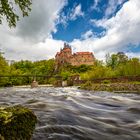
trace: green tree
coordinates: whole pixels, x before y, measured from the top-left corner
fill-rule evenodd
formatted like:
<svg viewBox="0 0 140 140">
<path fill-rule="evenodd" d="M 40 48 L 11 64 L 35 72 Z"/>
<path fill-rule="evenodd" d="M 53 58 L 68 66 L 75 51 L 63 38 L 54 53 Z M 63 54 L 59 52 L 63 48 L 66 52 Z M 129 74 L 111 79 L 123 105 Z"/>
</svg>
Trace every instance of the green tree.
<svg viewBox="0 0 140 140">
<path fill-rule="evenodd" d="M 117 65 L 124 64 L 128 61 L 128 57 L 122 52 L 118 52 L 117 54 L 112 54 L 110 57 L 110 54 L 107 54 L 106 57 L 106 64 L 107 66 L 113 68 L 111 69 L 115 69 L 117 67 L 119 66 Z"/>
<path fill-rule="evenodd" d="M 5 59 L 0 52 L 0 75 L 3 75 L 8 73 L 9 72 L 9 68 L 8 64 Z"/>
<path fill-rule="evenodd" d="M 37 74 L 51 76 L 54 72 L 55 67 L 55 63 L 54 59 L 48 59 L 50 60 L 45 60 L 37 61 L 33 63 L 34 65 L 33 73 L 36 73 Z"/>
<path fill-rule="evenodd" d="M 118 58 L 116 54 L 112 54 L 111 57 L 108 53 L 106 56 L 106 62 L 107 66 L 112 68 L 113 69 L 117 66 L 118 62 Z"/>
<path fill-rule="evenodd" d="M 3 17 L 6 17 L 6 19 L 10 27 L 14 26 L 13 27 L 17 26 L 16 25 L 16 23 L 19 19 L 19 16 L 16 11 L 15 9 L 17 9 L 17 6 L 19 10 L 20 8 L 23 17 L 26 16 L 28 16 L 28 14 L 31 9 L 31 0 L 0 0 L 0 24 L 2 23 Z"/>
<path fill-rule="evenodd" d="M 21 71 L 17 73 L 26 74 L 31 74 L 31 72 L 33 68 L 33 63 L 31 61 L 25 60 L 26 61 L 21 60 L 21 61 L 13 63 L 11 66 L 11 69 L 14 70 L 14 71 L 11 72 L 14 73 L 12 72 L 16 73 L 14 72 L 15 70 L 19 70 Z"/>
<path fill-rule="evenodd" d="M 138 58 L 133 58 L 129 60 L 128 59 L 127 63 L 123 64 L 124 65 L 119 65 L 119 67 L 115 70 L 117 71 L 117 75 L 122 76 L 136 76 L 140 75 L 140 62 Z"/>
<path fill-rule="evenodd" d="M 68 71 L 62 71 L 60 75 L 60 77 L 61 75 L 63 80 L 68 80 L 68 79 L 71 75 L 72 74 Z"/>
<path fill-rule="evenodd" d="M 124 54 L 126 53 L 123 52 L 119 52 L 116 54 L 118 58 L 118 63 L 121 64 L 125 64 L 128 60 L 128 56 Z"/>
<path fill-rule="evenodd" d="M 9 66 L 5 59 L 2 55 L 0 51 L 0 75 L 5 76 L 3 75 L 8 75 L 9 73 Z M 8 85 L 8 78 L 2 77 L 0 79 L 0 86 L 4 86 Z"/>
<path fill-rule="evenodd" d="M 102 78 L 113 77 L 114 75 L 113 71 L 110 67 L 102 66 L 94 66 L 92 70 L 88 71 L 85 73 L 81 74 L 81 78 L 85 80 L 92 80 L 96 78 Z"/>
<path fill-rule="evenodd" d="M 83 64 L 79 66 L 72 66 L 70 67 L 70 71 L 74 73 L 82 73 L 87 71 L 91 69 L 91 66 Z"/>
</svg>

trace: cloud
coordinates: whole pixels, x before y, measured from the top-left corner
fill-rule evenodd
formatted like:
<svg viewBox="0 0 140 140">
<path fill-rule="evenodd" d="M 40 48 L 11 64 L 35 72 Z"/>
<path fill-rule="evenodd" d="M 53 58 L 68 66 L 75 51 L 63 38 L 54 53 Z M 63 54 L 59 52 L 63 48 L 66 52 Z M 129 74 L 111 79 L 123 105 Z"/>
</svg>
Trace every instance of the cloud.
<svg viewBox="0 0 140 140">
<path fill-rule="evenodd" d="M 33 0 L 32 10 L 29 16 L 30 17 L 27 17 L 21 18 L 17 25 L 18 26 L 14 29 L 9 29 L 9 27 L 3 21 L 3 25 L 0 25 L 0 49 L 5 52 L 4 56 L 5 55 L 7 59 L 13 59 L 17 60 L 24 59 L 34 60 L 43 59 L 47 59 L 51 57 L 53 57 L 55 51 L 56 52 L 62 45 L 62 41 L 52 39 L 51 37 L 51 33 L 57 31 L 56 26 L 58 18 L 59 19 L 61 11 L 66 4 L 67 4 L 67 0 L 41 0 L 43 1 L 37 0 Z"/>
<path fill-rule="evenodd" d="M 45 60 L 56 57 L 55 56 L 55 53 L 61 50 L 59 49 L 63 46 L 64 42 L 60 40 L 56 40 L 51 38 L 44 39 L 46 40 L 44 42 L 40 42 L 35 44 L 23 43 L 21 39 L 18 37 L 11 37 L 9 38 L 10 42 L 12 39 L 12 44 L 9 45 L 8 46 L 6 42 L 2 48 L 2 51 L 3 49 L 5 53 L 4 55 L 7 59 L 12 60 L 12 59 L 17 60 L 30 60 L 34 61 L 39 60 Z"/>
<path fill-rule="evenodd" d="M 131 58 L 134 58 L 135 57 L 140 59 L 140 52 L 134 52 L 136 53 L 132 52 L 129 52 L 125 54 Z"/>
<path fill-rule="evenodd" d="M 95 10 L 100 11 L 99 7 L 97 7 L 100 1 L 101 0 L 94 0 L 94 3 L 91 7 L 92 10 Z"/>
<path fill-rule="evenodd" d="M 81 8 L 81 4 L 77 5 L 76 7 L 76 5 L 71 9 L 69 10 L 67 14 L 66 14 L 63 12 L 62 12 L 58 21 L 58 24 L 60 24 L 64 25 L 65 28 L 68 24 L 68 21 L 74 21 L 79 17 L 83 17 L 84 15 L 84 13 Z"/>
<path fill-rule="evenodd" d="M 102 56 L 97 54 L 103 54 L 102 52 L 104 52 L 104 56 L 105 56 L 105 53 L 112 52 L 116 52 L 124 50 L 128 47 L 127 46 L 131 44 L 132 46 L 134 45 L 138 45 L 140 42 L 140 37 L 139 39 L 140 33 L 140 1 L 138 0 L 132 0 L 125 2 L 121 9 L 117 12 L 115 16 L 109 19 L 103 19 L 95 22 L 93 23 L 97 25 L 95 26 L 100 26 L 104 28 L 105 28 L 106 32 L 105 35 L 100 38 L 95 37 L 84 39 L 86 40 L 74 40 L 72 43 L 73 46 L 79 50 L 89 50 L 95 52 L 98 56 Z"/>
<path fill-rule="evenodd" d="M 6 58 L 9 59 L 19 60 L 22 59 L 36 60 L 53 58 L 57 52 L 63 45 L 64 41 L 51 38 L 51 33 L 56 31 L 56 25 L 58 24 L 58 20 L 60 16 L 61 11 L 66 4 L 66 0 L 42 0 L 41 2 L 38 0 L 38 3 L 35 4 L 36 6 L 33 5 L 33 9 L 30 17 L 21 20 L 18 24 L 16 29 L 9 29 L 4 23 L 0 27 L 0 47 L 5 53 Z M 96 58 L 100 59 L 104 59 L 106 53 L 113 53 L 124 50 L 128 50 L 127 46 L 131 44 L 131 46 L 140 44 L 140 4 L 140 0 L 129 0 L 123 4 L 121 9 L 112 17 L 108 19 L 106 18 L 96 21 L 92 19 L 94 26 L 100 26 L 106 30 L 102 37 L 94 36 L 94 34 L 91 30 L 87 30 L 81 37 L 81 39 L 75 39 L 69 44 L 73 46 L 72 47 L 74 52 L 79 51 L 90 51 L 94 52 Z M 127 54 L 131 57 L 134 56 L 140 56 L 139 53 L 128 52 Z M 70 12 L 77 17 L 83 14 L 77 14 L 81 12 Z M 39 7 L 37 8 L 38 5 L 44 11 L 42 13 Z M 72 10 L 75 11 L 81 11 L 81 7 L 80 10 Z M 39 10 L 35 11 L 34 12 L 34 8 Z M 77 5 L 74 9 L 76 9 Z M 80 7 L 82 6 L 77 6 Z"/>
<path fill-rule="evenodd" d="M 16 35 L 21 37 L 29 41 L 33 41 L 36 42 L 41 41 L 50 36 L 51 32 L 55 32 L 57 31 L 56 27 L 56 23 L 60 15 L 59 15 L 62 9 L 65 5 L 68 2 L 65 0 L 33 0 L 32 9 L 31 13 L 30 13 L 29 17 L 25 17 L 21 19 L 17 25 L 16 31 Z"/>
<path fill-rule="evenodd" d="M 125 0 L 109 0 L 108 5 L 105 11 L 105 17 L 107 17 L 111 15 L 112 14 L 114 14 L 117 9 L 118 5 L 119 5 L 123 4 Z"/>
<path fill-rule="evenodd" d="M 81 9 L 81 4 L 78 5 L 72 9 L 72 11 L 70 15 L 70 19 L 72 20 L 76 20 L 77 17 L 84 16 L 84 14 Z"/>
<path fill-rule="evenodd" d="M 46 38 L 43 42 L 39 42 L 35 43 L 34 44 L 25 40 L 19 36 L 13 34 L 15 29 L 9 30 L 9 28 L 5 26 L 1 26 L 0 29 L 0 35 L 1 33 L 0 42 L 1 42 L 0 49 L 4 52 L 5 52 L 4 56 L 9 60 L 30 60 L 34 61 L 36 60 L 47 59 L 54 58 L 55 53 L 60 50 L 60 49 L 63 45 L 64 42 L 60 40 L 56 40 L 50 37 Z"/>
<path fill-rule="evenodd" d="M 88 30 L 87 32 L 81 35 L 81 36 L 83 39 L 87 39 L 93 36 L 93 34 L 92 30 Z"/>
</svg>

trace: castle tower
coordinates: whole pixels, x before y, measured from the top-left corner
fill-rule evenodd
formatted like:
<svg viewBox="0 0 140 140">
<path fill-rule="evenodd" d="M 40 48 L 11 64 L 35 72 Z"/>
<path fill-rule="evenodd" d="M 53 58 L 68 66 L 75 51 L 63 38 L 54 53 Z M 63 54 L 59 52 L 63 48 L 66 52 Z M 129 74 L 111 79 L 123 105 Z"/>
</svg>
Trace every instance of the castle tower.
<svg viewBox="0 0 140 140">
<path fill-rule="evenodd" d="M 66 63 L 70 63 L 70 59 L 72 55 L 71 45 L 70 47 L 68 44 L 64 43 L 64 47 L 62 50 L 61 48 L 59 53 L 58 51 L 55 57 L 56 61 L 56 65 L 58 66 L 63 65 Z"/>
</svg>

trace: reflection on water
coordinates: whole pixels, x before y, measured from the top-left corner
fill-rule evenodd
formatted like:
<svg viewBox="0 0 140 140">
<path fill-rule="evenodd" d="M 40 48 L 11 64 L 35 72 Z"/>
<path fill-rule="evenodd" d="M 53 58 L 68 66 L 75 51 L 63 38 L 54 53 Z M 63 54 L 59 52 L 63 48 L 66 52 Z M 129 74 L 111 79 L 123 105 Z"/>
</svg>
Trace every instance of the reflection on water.
<svg viewBox="0 0 140 140">
<path fill-rule="evenodd" d="M 0 106 L 15 105 L 20 104 L 30 108 L 34 111 L 38 118 L 38 123 L 35 131 L 33 136 L 33 140 L 79 140 L 140 140 L 140 95 L 136 94 L 114 94 L 106 92 L 98 92 L 93 94 L 93 92 L 85 91 L 80 90 L 74 87 L 68 88 L 56 88 L 51 87 L 47 88 L 38 88 L 34 89 L 26 88 L 8 88 L 0 89 Z"/>
</svg>

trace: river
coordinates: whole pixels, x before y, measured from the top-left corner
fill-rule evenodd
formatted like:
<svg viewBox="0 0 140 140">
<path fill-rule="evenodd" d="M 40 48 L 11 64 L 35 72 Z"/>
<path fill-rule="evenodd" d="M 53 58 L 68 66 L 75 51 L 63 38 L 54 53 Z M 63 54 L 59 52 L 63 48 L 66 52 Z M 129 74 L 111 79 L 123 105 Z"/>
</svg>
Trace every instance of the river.
<svg viewBox="0 0 140 140">
<path fill-rule="evenodd" d="M 117 94 L 106 92 L 95 92 L 80 90 L 75 87 L 57 88 L 50 87 L 46 88 L 45 87 L 32 89 L 28 88 L 0 88 L 0 105 L 3 106 L 15 105 L 20 104 L 24 106 L 28 107 L 34 111 L 38 118 L 38 123 L 35 130 L 32 140 L 140 140 L 140 95 L 136 94 Z"/>
</svg>

